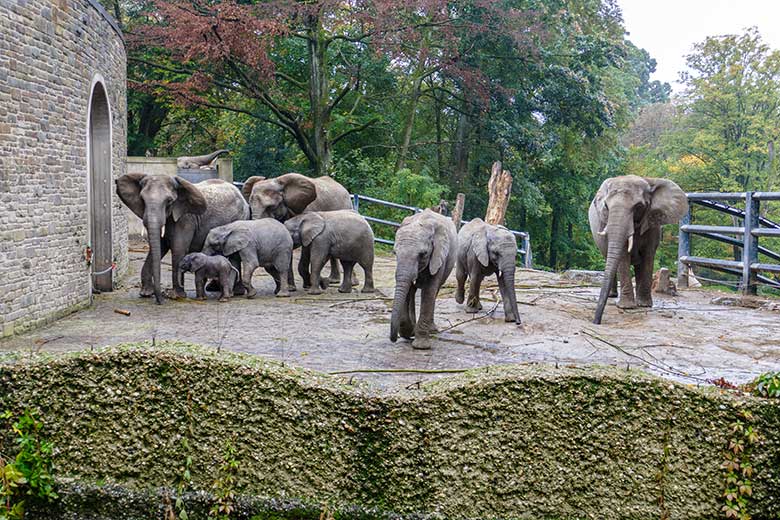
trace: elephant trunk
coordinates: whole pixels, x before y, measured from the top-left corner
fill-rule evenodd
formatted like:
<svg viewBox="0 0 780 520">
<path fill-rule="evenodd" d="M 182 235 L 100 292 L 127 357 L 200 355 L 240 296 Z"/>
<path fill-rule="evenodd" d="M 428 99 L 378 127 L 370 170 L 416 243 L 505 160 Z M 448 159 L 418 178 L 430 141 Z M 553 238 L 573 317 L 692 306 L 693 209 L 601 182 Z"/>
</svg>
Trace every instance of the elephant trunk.
<svg viewBox="0 0 780 520">
<path fill-rule="evenodd" d="M 514 314 L 514 319 L 515 323 L 520 324 L 521 322 L 517 304 L 515 288 L 515 258 L 513 257 L 509 259 L 503 260 L 499 268 L 501 275 L 502 282 L 504 285 L 505 298 L 507 299 L 507 303 L 505 303 L 505 315 L 507 308 Z"/>
<path fill-rule="evenodd" d="M 391 317 L 391 327 L 390 340 L 396 343 L 398 336 L 402 317 L 406 320 L 410 319 L 406 314 L 408 310 L 407 298 L 412 284 L 414 281 L 414 276 L 396 276 L 396 282 L 394 299 Z"/>
<path fill-rule="evenodd" d="M 600 324 L 609 294 L 620 262 L 624 255 L 630 254 L 627 250 L 627 243 L 629 237 L 633 237 L 633 215 L 628 211 L 620 211 L 616 209 L 611 211 L 608 223 L 606 229 L 608 241 L 608 248 L 606 258 L 605 273 L 600 292 L 593 322 L 595 324 Z"/>
<path fill-rule="evenodd" d="M 152 275 L 155 299 L 157 304 L 162 304 L 161 279 L 161 245 L 162 223 L 158 217 L 154 216 L 146 219 L 146 226 L 150 248 L 150 253 L 152 261 Z"/>
</svg>

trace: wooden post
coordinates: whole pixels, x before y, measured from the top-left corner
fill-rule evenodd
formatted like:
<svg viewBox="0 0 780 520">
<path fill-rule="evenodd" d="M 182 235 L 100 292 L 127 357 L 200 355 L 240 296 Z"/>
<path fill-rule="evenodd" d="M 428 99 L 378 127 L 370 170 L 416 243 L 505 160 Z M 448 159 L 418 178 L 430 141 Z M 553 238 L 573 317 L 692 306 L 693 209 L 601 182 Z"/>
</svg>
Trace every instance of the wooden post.
<svg viewBox="0 0 780 520">
<path fill-rule="evenodd" d="M 460 227 L 462 218 L 465 204 L 465 193 L 458 193 L 456 199 L 455 206 L 451 217 L 454 223 L 457 231 Z"/>
<path fill-rule="evenodd" d="M 678 243 L 678 255 L 677 278 L 677 287 L 681 289 L 689 287 L 688 272 L 689 267 L 682 259 L 691 255 L 691 248 L 690 233 L 683 229 L 684 226 L 691 224 L 691 206 L 689 202 L 689 209 L 680 221 L 680 225 Z"/>
<path fill-rule="evenodd" d="M 758 262 L 758 238 L 752 234 L 752 231 L 759 228 L 759 201 L 753 198 L 753 192 L 747 192 L 746 194 L 743 242 L 742 258 L 743 268 L 742 272 L 741 289 L 743 295 L 753 295 L 757 294 L 757 273 L 751 269 L 751 265 Z"/>
<path fill-rule="evenodd" d="M 505 221 L 505 216 L 511 194 L 512 178 L 511 174 L 507 170 L 502 170 L 502 165 L 500 161 L 493 162 L 491 172 L 491 176 L 488 187 L 489 195 L 489 202 L 486 214 L 485 221 L 490 224 L 499 225 L 504 225 Z"/>
</svg>

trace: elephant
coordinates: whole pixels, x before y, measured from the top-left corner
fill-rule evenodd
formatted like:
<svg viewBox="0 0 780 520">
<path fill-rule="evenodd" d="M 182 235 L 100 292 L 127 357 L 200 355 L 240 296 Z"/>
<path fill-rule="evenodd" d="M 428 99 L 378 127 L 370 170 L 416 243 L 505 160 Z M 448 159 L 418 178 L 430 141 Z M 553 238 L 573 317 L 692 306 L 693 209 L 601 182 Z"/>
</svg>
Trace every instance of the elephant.
<svg viewBox="0 0 780 520">
<path fill-rule="evenodd" d="M 196 297 L 201 300 L 206 300 L 205 285 L 207 279 L 219 279 L 222 292 L 219 302 L 227 302 L 232 295 L 231 289 L 239 277 L 239 272 L 226 257 L 218 255 L 213 256 L 209 256 L 199 252 L 187 254 L 181 261 L 179 265 L 182 273 L 191 272 L 195 275 Z"/>
<path fill-rule="evenodd" d="M 374 292 L 373 275 L 374 249 L 374 234 L 368 222 L 352 209 L 345 210 L 318 212 L 307 212 L 287 220 L 284 224 L 292 237 L 294 247 L 304 246 L 301 256 L 310 260 L 311 267 L 310 294 L 321 294 L 321 280 L 323 288 L 327 288 L 327 281 L 320 279 L 321 270 L 329 257 L 340 261 L 344 271 L 343 280 L 338 292 L 350 293 L 352 289 L 351 281 L 354 266 L 356 262 L 364 269 L 365 277 L 362 293 Z M 309 275 L 304 268 L 299 270 L 305 284 Z M 305 264 L 303 260 L 298 268 Z"/>
<path fill-rule="evenodd" d="M 481 218 L 476 218 L 464 225 L 458 233 L 458 247 L 456 267 L 456 276 L 457 286 L 455 298 L 458 304 L 464 303 L 466 281 L 470 278 L 469 294 L 466 304 L 466 312 L 476 312 L 482 308 L 479 297 L 481 282 L 485 276 L 496 274 L 504 308 L 506 322 L 515 322 L 519 325 L 521 321 L 518 310 L 514 284 L 517 252 L 517 243 L 514 234 L 504 227 L 486 223 Z"/>
<path fill-rule="evenodd" d="M 128 173 L 116 179 L 116 192 L 125 205 L 143 220 L 150 246 L 150 250 L 143 265 L 141 277 L 142 285 L 140 295 L 145 298 L 154 294 L 157 304 L 163 303 L 160 282 L 160 262 L 170 248 L 172 255 L 173 291 L 176 297 L 186 297 L 180 278 L 179 264 L 183 256 L 190 252 L 200 251 L 208 233 L 212 228 L 238 220 L 249 218 L 249 207 L 238 189 L 230 183 L 216 178 L 193 184 L 178 176 L 150 175 L 139 173 Z"/>
<path fill-rule="evenodd" d="M 399 334 L 406 339 L 413 339 L 412 347 L 418 349 L 430 349 L 430 334 L 435 331 L 433 320 L 435 303 L 438 292 L 451 272 L 455 263 L 458 239 L 455 225 L 451 219 L 427 209 L 422 212 L 405 218 L 396 233 L 394 251 L 396 258 L 395 278 L 396 282 L 391 318 L 390 341 L 395 342 Z M 415 310 L 415 292 L 421 289 L 420 318 L 416 321 Z"/>
<path fill-rule="evenodd" d="M 229 150 L 221 149 L 209 154 L 198 156 L 184 156 L 177 158 L 177 167 L 183 169 L 195 169 L 208 167 L 212 161 L 221 155 L 229 152 Z"/>
<path fill-rule="evenodd" d="M 606 260 L 605 275 L 598 300 L 593 322 L 600 325 L 608 297 L 616 285 L 616 275 L 620 276 L 620 296 L 617 306 L 621 308 L 652 307 L 651 289 L 655 254 L 661 238 L 661 226 L 678 222 L 688 209 L 687 196 L 677 184 L 667 179 L 639 177 L 633 174 L 608 179 L 603 182 L 589 208 L 589 223 L 595 242 Z M 635 298 L 630 269 L 633 264 L 637 286 Z"/>
<path fill-rule="evenodd" d="M 248 298 L 252 298 L 257 294 L 250 281 L 254 272 L 260 265 L 273 277 L 276 284 L 275 294 L 280 297 L 289 297 L 288 275 L 291 264 L 293 241 L 284 225 L 273 219 L 262 219 L 260 220 L 241 220 L 212 229 L 207 236 L 202 252 L 207 255 L 221 254 L 225 256 L 238 255 L 241 263 L 242 281 Z"/>
<path fill-rule="evenodd" d="M 289 173 L 270 179 L 260 176 L 253 176 L 245 181 L 242 192 L 250 205 L 253 219 L 258 219 L 270 217 L 283 222 L 290 218 L 305 212 L 317 212 L 352 209 L 352 201 L 349 193 L 341 184 L 327 176 L 312 179 L 298 173 Z M 336 284 L 340 281 L 339 269 L 335 260 L 331 259 L 330 281 Z M 299 266 L 299 271 L 304 268 L 308 270 L 308 265 Z"/>
</svg>

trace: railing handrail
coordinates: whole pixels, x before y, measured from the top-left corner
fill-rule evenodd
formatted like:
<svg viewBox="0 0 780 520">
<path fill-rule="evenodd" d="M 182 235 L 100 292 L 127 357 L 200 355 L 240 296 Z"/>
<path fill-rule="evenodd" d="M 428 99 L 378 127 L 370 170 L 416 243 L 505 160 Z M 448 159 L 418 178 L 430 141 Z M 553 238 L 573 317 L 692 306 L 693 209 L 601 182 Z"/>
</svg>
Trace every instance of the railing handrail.
<svg viewBox="0 0 780 520">
<path fill-rule="evenodd" d="M 780 237 L 780 224 L 760 216 L 760 201 L 780 201 L 780 192 L 752 192 L 724 193 L 715 192 L 711 193 L 687 193 L 688 211 L 680 221 L 678 248 L 678 287 L 688 287 L 688 266 L 698 265 L 740 277 L 742 294 L 757 294 L 757 283 L 763 283 L 780 289 L 780 281 L 760 275 L 761 271 L 775 273 L 780 272 L 780 265 L 762 263 L 758 261 L 759 252 L 775 260 L 780 260 L 780 254 L 760 246 L 758 242 L 760 237 Z M 691 255 L 691 234 L 695 234 L 742 248 L 742 261 L 705 258 Z M 691 224 L 692 209 L 694 204 L 742 219 L 743 226 L 729 226 L 695 225 Z M 743 210 L 718 201 L 721 200 L 745 200 L 745 210 Z M 741 239 L 728 237 L 722 234 L 742 235 Z"/>
</svg>

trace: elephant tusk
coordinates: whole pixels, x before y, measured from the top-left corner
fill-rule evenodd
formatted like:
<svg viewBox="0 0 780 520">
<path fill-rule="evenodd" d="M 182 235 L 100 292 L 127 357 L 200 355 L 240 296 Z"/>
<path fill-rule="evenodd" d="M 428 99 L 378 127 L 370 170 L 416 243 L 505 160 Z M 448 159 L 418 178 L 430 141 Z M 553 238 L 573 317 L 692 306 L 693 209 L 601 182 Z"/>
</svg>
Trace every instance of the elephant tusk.
<svg viewBox="0 0 780 520">
<path fill-rule="evenodd" d="M 604 231 L 599 231 L 597 234 L 600 236 L 607 236 L 607 234 L 606 230 L 602 230 Z"/>
<path fill-rule="evenodd" d="M 633 235 L 630 235 L 628 239 L 628 247 L 627 251 L 630 253 L 632 249 L 633 245 Z"/>
</svg>

